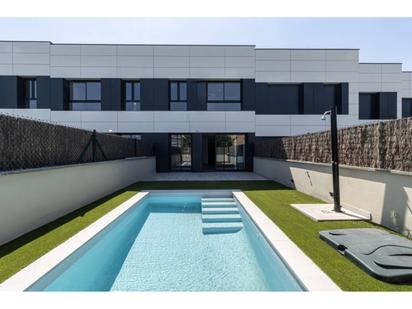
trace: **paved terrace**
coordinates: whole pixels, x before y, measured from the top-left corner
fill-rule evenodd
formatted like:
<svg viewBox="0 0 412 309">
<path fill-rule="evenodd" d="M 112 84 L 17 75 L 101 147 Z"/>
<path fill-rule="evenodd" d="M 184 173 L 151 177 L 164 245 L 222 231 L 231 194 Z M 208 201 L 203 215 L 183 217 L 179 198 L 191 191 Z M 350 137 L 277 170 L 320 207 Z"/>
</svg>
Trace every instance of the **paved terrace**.
<svg viewBox="0 0 412 309">
<path fill-rule="evenodd" d="M 258 181 L 263 180 L 267 180 L 267 178 L 251 172 L 200 172 L 196 173 L 192 172 L 172 172 L 168 173 L 157 173 L 152 180 L 155 181 L 249 181 L 253 180 Z"/>
</svg>

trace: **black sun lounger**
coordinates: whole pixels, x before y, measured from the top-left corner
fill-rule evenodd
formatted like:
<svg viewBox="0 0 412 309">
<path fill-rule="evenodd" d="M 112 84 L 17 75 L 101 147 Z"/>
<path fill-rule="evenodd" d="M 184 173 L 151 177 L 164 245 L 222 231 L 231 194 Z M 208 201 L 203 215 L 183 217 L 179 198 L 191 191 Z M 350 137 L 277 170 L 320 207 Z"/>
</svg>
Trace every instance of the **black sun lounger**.
<svg viewBox="0 0 412 309">
<path fill-rule="evenodd" d="M 320 233 L 320 238 L 332 246 L 372 276 L 383 281 L 394 283 L 412 283 L 412 240 L 386 232 L 382 230 L 371 228 L 355 228 L 353 229 L 341 229 L 322 231 Z"/>
</svg>

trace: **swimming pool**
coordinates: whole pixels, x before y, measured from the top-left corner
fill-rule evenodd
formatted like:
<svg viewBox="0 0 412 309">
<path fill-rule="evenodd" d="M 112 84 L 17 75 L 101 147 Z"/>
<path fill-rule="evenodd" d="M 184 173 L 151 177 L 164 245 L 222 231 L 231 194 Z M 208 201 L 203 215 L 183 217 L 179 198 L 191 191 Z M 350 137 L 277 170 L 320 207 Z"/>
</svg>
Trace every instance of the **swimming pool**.
<svg viewBox="0 0 412 309">
<path fill-rule="evenodd" d="M 338 290 L 331 280 L 310 261 L 242 192 L 222 191 L 176 191 L 139 193 L 91 225 L 22 270 L 0 285 L 0 290 L 55 291 L 292 291 L 315 290 Z"/>
</svg>

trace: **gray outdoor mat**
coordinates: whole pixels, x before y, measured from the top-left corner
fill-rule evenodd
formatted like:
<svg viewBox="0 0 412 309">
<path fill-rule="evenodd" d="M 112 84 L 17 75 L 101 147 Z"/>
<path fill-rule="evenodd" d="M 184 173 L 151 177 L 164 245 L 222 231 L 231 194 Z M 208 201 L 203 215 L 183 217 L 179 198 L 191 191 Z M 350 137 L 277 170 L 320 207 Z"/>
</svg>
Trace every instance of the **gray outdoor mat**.
<svg viewBox="0 0 412 309">
<path fill-rule="evenodd" d="M 372 276 L 383 281 L 395 283 L 412 283 L 412 240 L 381 230 L 372 228 L 355 228 L 353 229 L 341 229 L 322 231 L 319 233 L 321 239 L 325 241 L 339 251 Z"/>
</svg>

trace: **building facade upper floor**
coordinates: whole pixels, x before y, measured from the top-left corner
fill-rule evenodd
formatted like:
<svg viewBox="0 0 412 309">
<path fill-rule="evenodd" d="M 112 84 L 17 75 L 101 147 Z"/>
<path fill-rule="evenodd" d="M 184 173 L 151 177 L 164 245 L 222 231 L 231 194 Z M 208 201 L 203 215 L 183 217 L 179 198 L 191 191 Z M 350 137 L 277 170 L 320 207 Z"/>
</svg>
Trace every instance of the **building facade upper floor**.
<svg viewBox="0 0 412 309">
<path fill-rule="evenodd" d="M 191 113 L 210 111 L 222 114 L 241 111 L 254 114 L 256 133 L 259 125 L 263 135 L 272 135 L 275 125 L 279 131 L 284 122 L 292 123 L 292 119 L 303 124 L 314 115 L 321 114 L 333 104 L 337 104 L 344 123 L 355 124 L 378 119 L 390 119 L 412 116 L 412 72 L 403 72 L 401 63 L 359 63 L 359 49 L 259 49 L 251 45 L 234 46 L 190 45 L 100 45 L 78 44 L 54 44 L 50 42 L 22 42 L 2 41 L 0 45 L 0 108 L 11 110 L 24 109 L 49 109 L 51 114 L 69 112 L 84 113 L 102 111 L 121 112 L 154 112 L 175 111 Z M 78 116 L 64 116 L 77 122 Z M 182 118 L 197 117 L 188 115 Z"/>
</svg>

